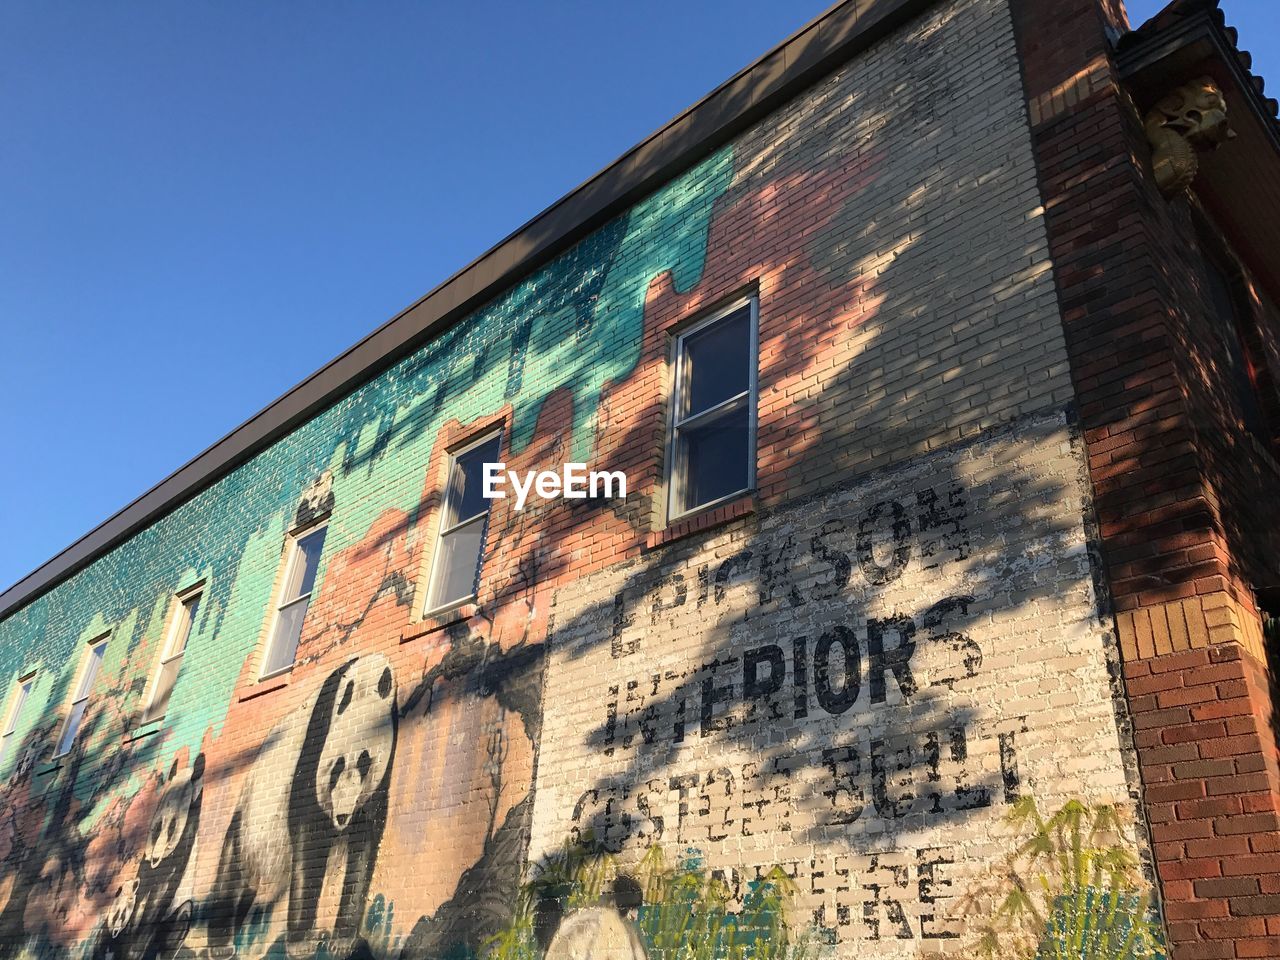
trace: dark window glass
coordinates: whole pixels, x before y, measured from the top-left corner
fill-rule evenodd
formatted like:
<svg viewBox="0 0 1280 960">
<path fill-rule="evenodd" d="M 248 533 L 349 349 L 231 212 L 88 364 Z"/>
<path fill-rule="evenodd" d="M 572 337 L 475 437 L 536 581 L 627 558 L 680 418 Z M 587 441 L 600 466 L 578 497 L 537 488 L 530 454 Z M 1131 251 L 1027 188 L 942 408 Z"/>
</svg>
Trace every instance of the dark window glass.
<svg viewBox="0 0 1280 960">
<path fill-rule="evenodd" d="M 685 464 L 685 489 L 687 502 L 692 505 L 709 503 L 747 487 L 749 482 L 748 471 L 749 441 L 748 409 L 744 406 L 724 417 L 715 418 L 711 423 L 693 425 L 682 432 Z"/>
<path fill-rule="evenodd" d="M 143 722 L 150 722 L 164 716 L 180 671 L 186 647 L 196 620 L 202 595 L 198 593 L 187 597 L 179 603 L 169 638 L 163 651 L 158 672 L 154 683 L 151 702 L 143 715 Z"/>
<path fill-rule="evenodd" d="M 499 438 L 495 437 L 458 456 L 451 476 L 449 494 L 451 503 L 449 527 L 487 512 L 488 503 L 483 496 L 483 465 L 487 462 L 499 462 Z"/>
<path fill-rule="evenodd" d="M 93 646 L 81 670 L 81 675 L 71 709 L 55 752 L 54 757 L 63 756 L 71 750 L 77 736 L 87 708 L 89 698 L 105 653 L 106 642 L 102 642 Z"/>
<path fill-rule="evenodd" d="M 18 689 L 12 703 L 2 736 L 0 736 L 0 762 L 8 758 L 11 750 L 15 743 L 15 732 L 24 707 L 34 687 L 34 676 L 22 683 Z"/>
<path fill-rule="evenodd" d="M 753 482 L 754 354 L 753 304 L 748 304 L 683 336 L 678 342 L 677 373 L 671 483 L 671 515 L 678 516 L 749 488 Z"/>
<path fill-rule="evenodd" d="M 687 399 L 681 418 L 698 414 L 748 390 L 750 383 L 750 307 L 746 308 L 687 337 L 685 341 L 685 378 L 687 386 Z"/>
<path fill-rule="evenodd" d="M 1216 262 L 1209 259 L 1206 263 L 1210 297 L 1217 320 L 1217 327 L 1226 358 L 1227 374 L 1239 405 L 1242 419 L 1247 430 L 1264 442 L 1268 440 L 1265 423 L 1242 337 L 1243 314 L 1240 308 L 1241 292 Z"/>
<path fill-rule="evenodd" d="M 264 657 L 262 672 L 264 676 L 280 671 L 293 664 L 313 590 L 328 528 L 322 528 L 297 539 L 293 546 L 293 553 L 287 572 L 287 580 L 283 587 L 272 638 Z"/>
<path fill-rule="evenodd" d="M 292 593 L 286 599 L 293 599 L 312 593 L 325 538 L 327 527 L 302 538 L 297 542 L 298 554 Z"/>
<path fill-rule="evenodd" d="M 479 570 L 485 530 L 485 517 L 478 517 L 440 537 L 438 562 L 440 569 L 432 606 L 437 607 L 466 598 L 474 594 Z"/>
<path fill-rule="evenodd" d="M 436 610 L 465 600 L 476 593 L 488 517 L 489 503 L 483 496 L 483 464 L 500 462 L 500 435 L 496 435 L 458 455 L 451 464 L 440 531 L 427 600 L 427 610 Z"/>
</svg>

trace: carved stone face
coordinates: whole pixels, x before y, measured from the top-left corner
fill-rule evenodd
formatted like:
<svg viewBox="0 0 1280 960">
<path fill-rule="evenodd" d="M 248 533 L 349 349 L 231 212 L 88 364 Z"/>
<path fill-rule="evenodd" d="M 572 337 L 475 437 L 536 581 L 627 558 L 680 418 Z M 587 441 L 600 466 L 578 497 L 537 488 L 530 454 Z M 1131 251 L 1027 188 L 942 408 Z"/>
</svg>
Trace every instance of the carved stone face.
<svg viewBox="0 0 1280 960">
<path fill-rule="evenodd" d="M 1164 116 L 1164 126 L 1177 130 L 1191 143 L 1201 149 L 1212 148 L 1234 136 L 1228 125 L 1226 102 L 1221 92 L 1212 79 L 1202 77 L 1181 86 L 1158 103 L 1157 108 Z"/>
</svg>

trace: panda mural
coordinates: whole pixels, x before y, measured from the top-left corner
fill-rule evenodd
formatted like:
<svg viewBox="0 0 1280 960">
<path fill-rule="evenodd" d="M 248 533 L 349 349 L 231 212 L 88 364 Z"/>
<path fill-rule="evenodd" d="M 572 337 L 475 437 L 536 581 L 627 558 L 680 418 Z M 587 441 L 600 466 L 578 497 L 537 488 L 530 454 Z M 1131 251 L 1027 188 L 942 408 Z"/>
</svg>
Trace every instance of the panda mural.
<svg viewBox="0 0 1280 960">
<path fill-rule="evenodd" d="M 134 878 L 126 881 L 117 887 L 89 955 L 92 960 L 114 960 L 126 957 L 129 953 L 128 934 L 132 927 L 136 912 L 136 899 L 138 880 Z"/>
<path fill-rule="evenodd" d="M 105 919 L 105 943 L 118 943 L 131 923 L 135 912 L 138 881 L 135 877 L 120 885 L 116 891 Z"/>
<path fill-rule="evenodd" d="M 287 949 L 293 955 L 311 955 L 319 938 L 327 941 L 327 954 L 339 960 L 356 952 L 359 927 L 386 818 L 390 775 L 398 736 L 394 676 L 389 662 L 379 654 L 354 658 L 329 675 L 316 693 L 275 727 L 259 749 L 238 800 L 222 848 L 214 891 L 206 907 L 212 956 L 233 955 L 238 935 L 249 927 L 255 916 L 287 902 Z M 317 930 L 317 906 L 327 881 L 339 884 L 337 917 L 332 931 Z"/>
<path fill-rule="evenodd" d="M 201 753 L 187 769 L 177 757 L 161 783 L 161 791 L 148 828 L 145 847 L 136 878 L 128 881 L 118 888 L 106 916 L 93 956 L 121 960 L 159 960 L 173 956 L 181 946 L 190 928 L 192 908 L 189 900 L 174 904 L 193 854 L 199 827 L 205 760 Z"/>
<path fill-rule="evenodd" d="M 134 914 L 146 939 L 143 950 L 137 954 L 139 960 L 150 960 L 154 957 L 169 955 L 181 945 L 190 927 L 191 906 L 188 900 L 175 905 L 179 888 L 194 850 L 199 826 L 205 759 L 201 754 L 196 756 L 189 769 L 182 769 L 177 758 L 173 763 L 151 822 L 143 858 L 138 873 Z"/>
</svg>

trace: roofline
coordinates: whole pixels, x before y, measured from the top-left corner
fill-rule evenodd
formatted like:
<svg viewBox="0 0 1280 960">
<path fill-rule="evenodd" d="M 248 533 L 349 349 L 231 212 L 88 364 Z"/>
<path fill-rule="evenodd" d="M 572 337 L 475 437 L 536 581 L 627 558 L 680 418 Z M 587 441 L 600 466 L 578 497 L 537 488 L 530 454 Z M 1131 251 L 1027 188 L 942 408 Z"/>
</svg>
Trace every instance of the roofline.
<svg viewBox="0 0 1280 960">
<path fill-rule="evenodd" d="M 1249 53 L 1238 48 L 1236 29 L 1227 25 L 1218 0 L 1173 0 L 1166 7 L 1118 39 L 1117 70 L 1122 80 L 1130 80 L 1147 68 L 1199 44 L 1207 45 L 1231 76 L 1272 146 L 1280 153 L 1280 105 L 1264 93 L 1264 79 L 1251 72 L 1252 59 Z M 1162 20 L 1170 12 L 1178 17 L 1167 24 Z"/>
<path fill-rule="evenodd" d="M 426 294 L 15 584 L 0 593 L 1 621 L 192 497 L 470 313 L 503 292 L 596 229 L 924 9 L 935 0 L 841 0 Z"/>
</svg>

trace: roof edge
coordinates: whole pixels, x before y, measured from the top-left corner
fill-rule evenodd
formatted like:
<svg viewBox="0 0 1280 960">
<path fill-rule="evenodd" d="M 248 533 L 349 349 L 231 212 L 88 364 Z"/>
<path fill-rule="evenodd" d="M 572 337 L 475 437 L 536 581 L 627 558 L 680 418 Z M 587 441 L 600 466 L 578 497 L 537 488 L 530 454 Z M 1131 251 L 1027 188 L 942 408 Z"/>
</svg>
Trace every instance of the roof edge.
<svg viewBox="0 0 1280 960">
<path fill-rule="evenodd" d="M 1148 67 L 1202 41 L 1210 45 L 1217 57 L 1231 75 L 1272 145 L 1280 152 L 1280 102 L 1265 93 L 1265 79 L 1252 71 L 1252 55 L 1239 47 L 1237 31 L 1227 23 L 1219 0 L 1172 0 L 1167 6 L 1117 39 L 1117 68 L 1122 79 L 1128 80 Z"/>
<path fill-rule="evenodd" d="M 929 6 L 937 0 L 842 0 L 746 67 L 396 315 L 49 560 L 0 593 L 0 622 L 158 519 L 185 502 L 329 406 L 533 272 L 604 223 Z"/>
</svg>

